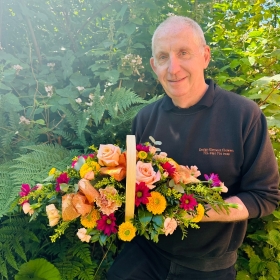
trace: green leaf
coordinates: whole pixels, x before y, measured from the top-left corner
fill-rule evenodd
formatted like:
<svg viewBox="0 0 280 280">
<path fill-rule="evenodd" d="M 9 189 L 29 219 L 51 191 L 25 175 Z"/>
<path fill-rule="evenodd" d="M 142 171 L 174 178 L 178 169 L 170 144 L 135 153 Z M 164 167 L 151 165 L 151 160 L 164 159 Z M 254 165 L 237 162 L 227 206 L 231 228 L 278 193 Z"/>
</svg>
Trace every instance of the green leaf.
<svg viewBox="0 0 280 280">
<path fill-rule="evenodd" d="M 74 99 L 78 97 L 79 97 L 79 93 L 78 90 L 74 88 L 70 85 L 68 85 L 68 86 L 62 89 L 56 89 L 56 92 L 59 96 Z"/>
<path fill-rule="evenodd" d="M 153 219 L 153 214 L 151 212 L 144 210 L 143 211 L 140 207 L 138 210 L 138 212 L 139 220 L 144 227 L 146 227 L 147 226 L 150 221 L 151 223 L 152 217 Z"/>
<path fill-rule="evenodd" d="M 56 280 L 61 280 L 61 277 L 59 272 L 57 268 L 52 264 L 46 260 L 41 258 L 42 259 L 38 259 L 32 260 L 22 265 L 21 266 L 18 274 L 16 275 L 15 276 L 15 280 L 32 280 L 30 279 L 37 280 L 51 280 L 49 279 Z"/>
<path fill-rule="evenodd" d="M 123 28 L 123 29 L 127 36 L 129 36 L 133 34 L 135 32 L 136 28 L 136 24 L 132 23 L 130 23 L 126 24 Z"/>
<path fill-rule="evenodd" d="M 158 226 L 160 228 L 162 228 L 163 227 L 164 219 L 162 215 L 155 215 L 154 217 L 153 215 L 152 222 Z"/>
<path fill-rule="evenodd" d="M 75 72 L 75 73 L 71 75 L 70 80 L 72 84 L 76 87 L 81 86 L 85 87 L 89 87 L 90 86 L 89 77 L 85 76 L 84 76 L 79 72 Z"/>
<path fill-rule="evenodd" d="M 6 112 L 15 111 L 13 112 L 18 112 L 22 110 L 23 108 L 19 101 L 18 97 L 11 93 L 8 93 L 4 95 L 0 95 L 0 101 L 1 99 L 3 100 L 3 104 L 5 104 L 6 105 L 2 108 L 0 108 Z"/>
<path fill-rule="evenodd" d="M 252 38 L 261 36 L 263 34 L 263 30 L 255 30 L 257 31 L 253 31 L 248 34 L 249 37 Z"/>
<path fill-rule="evenodd" d="M 12 89 L 4 84 L 5 83 L 0 82 L 0 89 L 6 90 L 10 90 Z"/>
<path fill-rule="evenodd" d="M 45 125 L 45 121 L 42 119 L 37 119 L 39 120 L 35 120 L 34 122 L 41 125 Z"/>
</svg>

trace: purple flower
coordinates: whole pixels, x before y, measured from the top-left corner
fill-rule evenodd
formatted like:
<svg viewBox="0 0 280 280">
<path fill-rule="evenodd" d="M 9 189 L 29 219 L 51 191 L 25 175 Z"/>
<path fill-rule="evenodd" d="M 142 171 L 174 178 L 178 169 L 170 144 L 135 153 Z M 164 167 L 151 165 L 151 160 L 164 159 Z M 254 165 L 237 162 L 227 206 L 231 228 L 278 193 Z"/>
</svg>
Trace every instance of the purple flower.
<svg viewBox="0 0 280 280">
<path fill-rule="evenodd" d="M 205 179 L 214 187 L 215 186 L 220 186 L 221 181 L 220 180 L 218 174 L 211 173 L 209 176 L 206 174 L 204 174 Z"/>
</svg>

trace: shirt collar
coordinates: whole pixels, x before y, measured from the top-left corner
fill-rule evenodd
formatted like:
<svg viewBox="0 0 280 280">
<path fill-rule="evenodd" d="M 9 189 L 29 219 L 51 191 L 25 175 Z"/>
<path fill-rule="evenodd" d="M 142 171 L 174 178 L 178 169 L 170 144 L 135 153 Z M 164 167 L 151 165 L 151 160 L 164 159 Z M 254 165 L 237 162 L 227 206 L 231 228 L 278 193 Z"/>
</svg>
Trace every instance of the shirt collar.
<svg viewBox="0 0 280 280">
<path fill-rule="evenodd" d="M 213 103 L 215 92 L 216 84 L 210 79 L 206 79 L 206 82 L 209 86 L 207 90 L 201 99 L 194 105 L 188 108 L 179 108 L 173 104 L 172 100 L 169 96 L 165 95 L 163 99 L 163 103 L 162 105 L 164 110 L 167 111 L 173 110 L 174 111 L 184 113 L 192 113 L 200 110 L 203 108 L 207 107 L 211 107 Z"/>
</svg>

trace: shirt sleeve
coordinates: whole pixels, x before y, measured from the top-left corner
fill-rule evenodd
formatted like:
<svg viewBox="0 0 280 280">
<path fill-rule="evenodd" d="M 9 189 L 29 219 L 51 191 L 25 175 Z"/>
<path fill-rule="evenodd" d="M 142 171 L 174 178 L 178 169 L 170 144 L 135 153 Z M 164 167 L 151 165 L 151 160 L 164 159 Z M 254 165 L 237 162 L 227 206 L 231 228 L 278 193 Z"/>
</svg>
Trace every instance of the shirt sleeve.
<svg viewBox="0 0 280 280">
<path fill-rule="evenodd" d="M 266 120 L 264 115 L 260 113 L 260 116 L 245 139 L 244 146 L 244 162 L 241 171 L 241 176 L 242 176 L 240 188 L 241 192 L 237 194 L 247 208 L 249 213 L 249 218 L 253 218 L 262 217 L 271 214 L 277 207 L 280 199 L 279 186 L 279 175 L 278 166 L 271 142 L 269 137 Z"/>
</svg>

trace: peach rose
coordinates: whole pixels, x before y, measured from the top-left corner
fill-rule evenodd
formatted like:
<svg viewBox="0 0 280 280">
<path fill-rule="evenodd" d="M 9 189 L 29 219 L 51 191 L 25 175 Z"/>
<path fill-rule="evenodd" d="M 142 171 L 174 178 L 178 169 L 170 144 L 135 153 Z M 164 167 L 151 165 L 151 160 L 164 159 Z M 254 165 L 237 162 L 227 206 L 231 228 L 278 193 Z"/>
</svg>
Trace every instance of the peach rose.
<svg viewBox="0 0 280 280">
<path fill-rule="evenodd" d="M 164 230 L 163 230 L 166 236 L 169 234 L 171 235 L 177 227 L 177 221 L 173 218 L 172 218 L 169 217 L 165 219 L 164 224 Z"/>
<path fill-rule="evenodd" d="M 91 236 L 86 234 L 87 232 L 88 231 L 84 228 L 80 228 L 77 233 L 78 238 L 83 242 L 85 242 L 89 243 L 89 242 L 91 238 Z"/>
<path fill-rule="evenodd" d="M 155 187 L 154 183 L 160 180 L 161 176 L 160 172 L 155 172 L 153 168 L 151 163 L 145 163 L 141 161 L 138 161 L 136 165 L 136 183 L 145 182 L 149 189 L 153 189 Z"/>
<path fill-rule="evenodd" d="M 119 147 L 111 144 L 105 145 L 103 145 L 101 144 L 98 151 L 97 155 L 98 161 L 99 159 L 98 163 L 102 166 L 112 167 L 120 165 L 119 164 L 119 158 L 121 154 L 121 151 Z"/>
<path fill-rule="evenodd" d="M 54 204 L 51 204 L 46 206 L 46 211 L 49 221 L 49 225 L 52 227 L 56 225 L 56 223 L 57 225 L 60 219 L 60 215 L 58 209 L 57 210 Z"/>
<path fill-rule="evenodd" d="M 187 166 L 179 165 L 176 170 L 176 171 L 172 176 L 176 184 L 183 183 L 183 184 L 196 183 L 200 182 L 201 181 L 194 176 L 191 174 L 197 175 L 197 173 L 195 174 L 193 173 L 194 171 Z M 199 171 L 195 171 L 197 172 L 201 173 Z"/>
<path fill-rule="evenodd" d="M 23 211 L 25 214 L 29 214 L 31 216 L 34 212 L 34 210 L 33 210 L 28 202 L 26 202 L 22 205 Z"/>
</svg>

